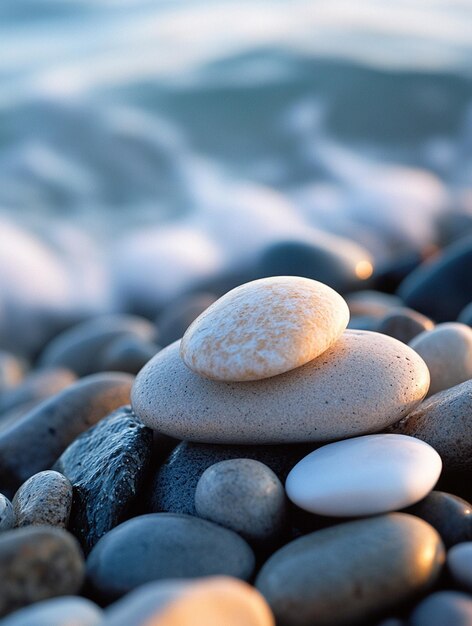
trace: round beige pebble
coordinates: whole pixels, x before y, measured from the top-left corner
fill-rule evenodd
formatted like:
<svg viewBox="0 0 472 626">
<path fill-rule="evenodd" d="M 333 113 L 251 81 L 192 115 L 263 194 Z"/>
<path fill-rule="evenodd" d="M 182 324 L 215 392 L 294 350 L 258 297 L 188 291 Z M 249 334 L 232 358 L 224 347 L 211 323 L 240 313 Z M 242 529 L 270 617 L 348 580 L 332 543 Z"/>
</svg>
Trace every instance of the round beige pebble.
<svg viewBox="0 0 472 626">
<path fill-rule="evenodd" d="M 159 353 L 139 372 L 132 390 L 132 404 L 135 412 L 145 424 L 154 429 L 179 439 L 209 443 L 262 444 L 327 441 L 378 432 L 409 414 L 426 395 L 429 384 L 429 372 L 423 360 L 406 345 L 388 336 L 371 331 L 347 331 L 326 353 L 302 367 L 270 379 L 241 383 L 227 383 L 208 380 L 193 373 L 180 359 L 178 341 Z"/>
<path fill-rule="evenodd" d="M 424 360 L 429 367 L 431 378 L 429 396 L 464 382 L 472 378 L 472 328 L 464 324 L 452 322 L 437 325 L 435 329 L 423 332 L 413 339 L 409 344 Z"/>
<path fill-rule="evenodd" d="M 304 365 L 324 352 L 336 342 L 347 326 L 349 319 L 349 309 L 343 298 L 331 288 L 324 284 L 307 278 L 278 276 L 254 281 L 233 289 L 218 300 L 199 316 L 185 332 L 180 349 L 182 359 L 191 370 L 207 378 L 222 381 L 250 381 L 268 378 L 294 369 Z"/>
<path fill-rule="evenodd" d="M 51 470 L 47 470 L 38 473 L 29 478 L 18 490 L 13 500 L 13 504 L 17 526 L 40 525 L 54 526 L 66 528 L 68 524 L 72 503 L 73 488 L 69 480 L 61 473 Z"/>
<path fill-rule="evenodd" d="M 262 595 L 252 586 L 234 578 L 221 576 L 193 581 L 170 580 L 153 583 L 141 587 L 110 607 L 102 626 L 257 626 L 274 626 L 273 614 Z"/>
</svg>

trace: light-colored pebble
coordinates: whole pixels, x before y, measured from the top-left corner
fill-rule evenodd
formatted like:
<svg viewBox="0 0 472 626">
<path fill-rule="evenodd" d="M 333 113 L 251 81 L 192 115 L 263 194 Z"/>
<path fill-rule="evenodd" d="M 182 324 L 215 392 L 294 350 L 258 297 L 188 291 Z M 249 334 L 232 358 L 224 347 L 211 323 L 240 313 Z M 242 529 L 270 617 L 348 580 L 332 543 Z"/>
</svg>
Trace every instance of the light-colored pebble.
<svg viewBox="0 0 472 626">
<path fill-rule="evenodd" d="M 438 453 L 427 444 L 415 438 L 399 435 L 380 434 L 354 438 L 326 445 L 316 450 L 304 458 L 291 470 L 286 482 L 287 495 L 298 506 L 308 511 L 322 515 L 347 517 L 378 514 L 403 508 L 421 500 L 432 490 L 440 475 L 442 464 Z"/>
<path fill-rule="evenodd" d="M 195 508 L 198 516 L 210 520 L 235 531 L 251 543 L 266 544 L 278 538 L 284 526 L 286 510 L 286 499 L 284 489 L 280 481 L 271 469 L 262 463 L 251 459 L 231 459 L 214 464 L 203 473 L 198 482 L 195 494 Z"/>
<path fill-rule="evenodd" d="M 17 526 L 42 525 L 55 526 L 63 528 L 67 527 L 72 504 L 72 486 L 69 480 L 59 472 L 51 470 L 45 470 L 34 475 L 21 486 L 15 495 L 13 503 Z"/>
<path fill-rule="evenodd" d="M 238 443 L 257 444 L 328 441 L 380 431 L 412 411 L 426 394 L 429 384 L 429 372 L 423 360 L 408 346 L 388 336 L 366 331 L 346 331 L 338 341 L 325 353 L 302 367 L 270 379 L 241 383 L 226 383 L 204 379 L 187 368 L 180 357 L 177 342 L 158 353 L 138 374 L 132 392 L 132 404 L 136 413 L 145 424 L 163 433 L 185 440 L 213 443 Z"/>
<path fill-rule="evenodd" d="M 123 599 L 110 607 L 102 626 L 156 626 L 274 626 L 274 618 L 265 600 L 258 591 L 248 584 L 230 577 L 212 577 L 195 581 L 163 581 L 146 585 L 129 594 Z"/>
<path fill-rule="evenodd" d="M 346 328 L 349 320 L 349 310 L 345 301 L 338 293 L 323 283 L 300 277 L 281 276 L 257 280 L 238 287 L 223 296 L 202 313 L 190 326 L 184 334 L 180 348 L 181 356 L 187 366 L 195 372 L 210 379 L 222 381 L 248 381 L 268 378 L 302 366 L 321 354 L 334 344 Z"/>
<path fill-rule="evenodd" d="M 89 600 L 81 597 L 73 596 L 67 596 L 65 597 L 55 598 L 36 603 L 28 607 L 18 610 L 11 614 L 1 622 L 2 626 L 98 626 L 102 624 L 103 612 L 98 606 Z"/>
<path fill-rule="evenodd" d="M 438 324 L 435 329 L 423 332 L 412 340 L 409 345 L 424 359 L 430 371 L 431 380 L 429 396 L 459 384 L 472 378 L 472 328 L 466 325 L 455 322 Z"/>
</svg>

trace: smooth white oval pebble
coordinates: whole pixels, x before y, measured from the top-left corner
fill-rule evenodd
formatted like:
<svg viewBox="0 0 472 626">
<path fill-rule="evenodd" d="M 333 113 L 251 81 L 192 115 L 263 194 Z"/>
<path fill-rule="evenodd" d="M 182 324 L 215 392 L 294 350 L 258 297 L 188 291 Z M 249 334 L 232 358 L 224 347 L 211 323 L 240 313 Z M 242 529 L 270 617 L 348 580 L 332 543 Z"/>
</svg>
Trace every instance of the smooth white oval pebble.
<svg viewBox="0 0 472 626">
<path fill-rule="evenodd" d="M 472 542 L 464 542 L 455 545 L 448 551 L 447 558 L 447 564 L 451 574 L 455 581 L 472 592 Z"/>
<path fill-rule="evenodd" d="M 349 309 L 343 298 L 335 290 L 320 282 L 302 277 L 279 276 L 252 281 L 230 291 L 218 300 L 199 316 L 188 328 L 181 342 L 181 356 L 186 365 L 195 372 L 213 380 L 241 382 L 267 378 L 292 370 L 309 362 L 333 345 L 346 328 L 349 320 Z"/>
<path fill-rule="evenodd" d="M 440 475 L 442 464 L 439 454 L 429 445 L 415 438 L 402 435 L 381 434 L 363 436 L 326 445 L 307 455 L 292 469 L 287 478 L 286 489 L 288 497 L 301 508 L 316 514 L 345 517 L 371 515 L 400 509 L 418 502 L 432 490 Z"/>
</svg>

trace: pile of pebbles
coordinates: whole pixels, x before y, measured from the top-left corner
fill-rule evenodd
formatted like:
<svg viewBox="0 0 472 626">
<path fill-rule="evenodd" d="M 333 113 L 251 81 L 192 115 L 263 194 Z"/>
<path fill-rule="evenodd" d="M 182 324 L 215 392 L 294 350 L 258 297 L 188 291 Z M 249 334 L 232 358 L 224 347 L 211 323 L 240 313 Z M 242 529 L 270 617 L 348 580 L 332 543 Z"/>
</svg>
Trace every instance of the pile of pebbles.
<svg viewBox="0 0 472 626">
<path fill-rule="evenodd" d="M 135 315 L 107 315 L 83 321 L 57 334 L 34 358 L 34 368 L 11 352 L 0 352 L 0 626 L 199 626 L 214 624 L 258 626 L 407 626 L 472 625 L 472 506 L 467 501 L 472 495 L 472 333 L 469 307 L 462 294 L 447 301 L 428 297 L 435 271 L 443 282 L 448 271 L 465 284 L 455 256 L 412 271 L 395 295 L 363 290 L 345 298 L 324 283 L 298 276 L 274 276 L 247 282 L 217 299 L 204 291 L 178 303 L 185 315 L 167 318 L 168 338 L 163 349 L 155 323 Z"/>
</svg>

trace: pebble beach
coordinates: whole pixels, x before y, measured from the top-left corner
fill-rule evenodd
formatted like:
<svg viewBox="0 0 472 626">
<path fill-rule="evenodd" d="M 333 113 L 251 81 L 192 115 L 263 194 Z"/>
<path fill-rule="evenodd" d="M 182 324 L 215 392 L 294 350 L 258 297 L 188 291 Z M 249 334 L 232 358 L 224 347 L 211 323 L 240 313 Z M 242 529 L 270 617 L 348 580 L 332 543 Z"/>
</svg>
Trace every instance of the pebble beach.
<svg viewBox="0 0 472 626">
<path fill-rule="evenodd" d="M 54 0 L 6 2 L 0 34 L 7 43 L 0 67 L 9 67 L 0 94 L 0 264 L 0 626 L 472 626 L 472 100 L 466 18 L 472 18 L 463 2 L 435 3 L 426 29 L 418 6 L 367 1 L 358 12 L 337 0 L 332 7 L 295 1 L 291 18 L 274 2 L 269 18 L 267 1 L 197 5 L 74 1 L 60 10 Z M 215 36 L 214 24 L 228 33 L 226 42 Z"/>
</svg>

